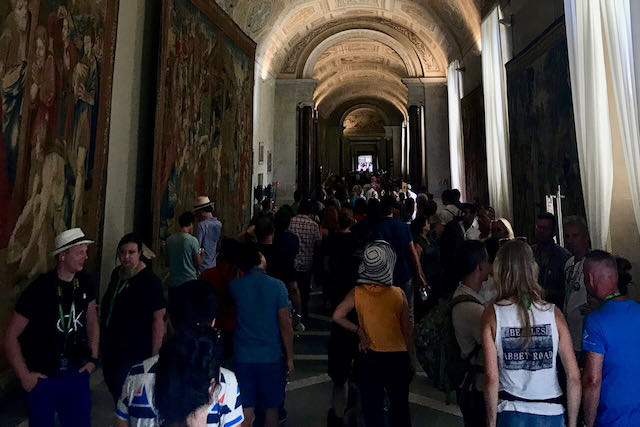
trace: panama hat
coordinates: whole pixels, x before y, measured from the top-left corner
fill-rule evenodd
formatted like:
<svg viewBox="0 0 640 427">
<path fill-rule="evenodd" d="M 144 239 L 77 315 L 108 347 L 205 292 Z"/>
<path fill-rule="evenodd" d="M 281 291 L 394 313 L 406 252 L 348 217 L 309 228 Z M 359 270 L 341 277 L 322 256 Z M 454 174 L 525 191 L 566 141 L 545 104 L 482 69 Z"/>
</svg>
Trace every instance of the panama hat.
<svg viewBox="0 0 640 427">
<path fill-rule="evenodd" d="M 56 236 L 55 241 L 55 245 L 56 249 L 50 254 L 54 256 L 74 246 L 85 244 L 90 244 L 95 242 L 87 238 L 80 228 L 73 228 L 63 232 Z"/>
<path fill-rule="evenodd" d="M 375 284 L 389 285 L 393 285 L 393 273 L 396 261 L 396 255 L 393 249 L 389 243 L 383 240 L 375 240 L 365 248 L 362 262 L 359 268 L 359 276 L 357 283 L 362 284 L 377 283 Z"/>
<path fill-rule="evenodd" d="M 193 211 L 197 211 L 198 210 L 209 206 L 213 206 L 213 204 L 207 196 L 198 196 L 195 201 L 193 207 Z"/>
</svg>

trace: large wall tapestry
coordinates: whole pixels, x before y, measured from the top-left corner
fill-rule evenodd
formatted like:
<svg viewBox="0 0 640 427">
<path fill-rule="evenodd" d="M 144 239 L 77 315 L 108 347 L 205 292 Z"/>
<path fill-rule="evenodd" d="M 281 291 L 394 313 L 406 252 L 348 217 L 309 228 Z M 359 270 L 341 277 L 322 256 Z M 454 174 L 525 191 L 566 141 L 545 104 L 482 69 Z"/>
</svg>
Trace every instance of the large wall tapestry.
<svg viewBox="0 0 640 427">
<path fill-rule="evenodd" d="M 477 198 L 481 204 L 489 204 L 487 164 L 486 140 L 484 114 L 483 91 L 483 87 L 479 86 L 464 97 L 461 101 L 461 111 L 463 127 L 466 192 L 466 200 L 472 202 Z"/>
<path fill-rule="evenodd" d="M 213 0 L 169 0 L 164 2 L 163 17 L 160 85 L 156 126 L 156 147 L 154 163 L 154 245 L 161 253 L 167 236 L 178 229 L 177 219 L 182 212 L 191 209 L 196 195 L 207 195 L 215 202 L 217 214 L 223 224 L 223 233 L 232 234 L 240 231 L 247 225 L 250 213 L 252 165 L 252 113 L 255 43 L 241 31 Z"/>
<path fill-rule="evenodd" d="M 54 259 L 49 254 L 54 248 L 54 235 L 72 226 L 81 226 L 88 236 L 100 241 L 102 230 L 111 94 L 118 0 L 2 0 L 0 4 L 0 93 L 1 97 L 0 160 L 0 330 L 4 330 L 16 296 L 34 276 L 53 267 Z M 88 269 L 95 272 L 99 263 L 99 244 L 92 245 Z"/>
<path fill-rule="evenodd" d="M 565 26 L 563 17 L 530 46 L 506 65 L 509 107 L 510 147 L 515 227 L 521 235 L 532 236 L 537 214 L 545 210 L 545 194 L 554 194 L 560 184 L 566 197 L 563 203 L 563 215 L 573 214 L 584 215 L 584 208 L 576 141 L 569 73 L 568 55 Z"/>
</svg>

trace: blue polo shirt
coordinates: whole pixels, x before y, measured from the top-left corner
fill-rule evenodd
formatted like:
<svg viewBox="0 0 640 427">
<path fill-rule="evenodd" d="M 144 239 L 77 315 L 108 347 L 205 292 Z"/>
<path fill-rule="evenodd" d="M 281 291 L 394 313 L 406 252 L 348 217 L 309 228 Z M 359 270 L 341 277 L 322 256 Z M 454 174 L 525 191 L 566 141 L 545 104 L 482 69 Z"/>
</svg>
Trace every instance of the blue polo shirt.
<svg viewBox="0 0 640 427">
<path fill-rule="evenodd" d="M 626 300 L 610 300 L 585 318 L 582 350 L 604 355 L 599 405 L 597 411 L 596 426 L 640 426 L 640 304 L 634 301 Z"/>
<path fill-rule="evenodd" d="M 263 269 L 253 268 L 244 277 L 233 280 L 229 285 L 229 291 L 236 304 L 237 312 L 237 324 L 234 334 L 235 363 L 279 363 L 282 359 L 282 342 L 278 317 L 278 310 L 290 307 L 287 290 L 283 282 L 268 276 Z"/>
</svg>

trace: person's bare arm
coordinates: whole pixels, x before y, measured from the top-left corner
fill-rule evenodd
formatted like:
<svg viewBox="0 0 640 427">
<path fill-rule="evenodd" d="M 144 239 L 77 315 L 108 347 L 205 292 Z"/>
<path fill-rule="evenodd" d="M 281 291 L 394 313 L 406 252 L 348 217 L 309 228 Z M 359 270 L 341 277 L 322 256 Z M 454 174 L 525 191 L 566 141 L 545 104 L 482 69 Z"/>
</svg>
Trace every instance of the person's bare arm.
<svg viewBox="0 0 640 427">
<path fill-rule="evenodd" d="M 347 317 L 350 312 L 355 308 L 355 289 L 352 289 L 338 306 L 335 310 L 332 316 L 332 320 L 339 325 L 348 330 L 355 333 L 359 336 L 360 342 L 359 346 L 361 350 L 367 350 L 371 344 L 370 339 L 365 330 L 349 320 Z"/>
<path fill-rule="evenodd" d="M 410 257 L 414 266 L 414 269 L 416 273 L 416 277 L 421 287 L 426 287 L 427 285 L 426 279 L 420 262 L 420 258 L 413 242 L 410 242 L 409 245 Z"/>
<path fill-rule="evenodd" d="M 357 333 L 358 329 L 358 325 L 350 321 L 347 317 L 348 315 L 355 306 L 355 291 L 353 288 L 346 296 L 342 302 L 337 306 L 332 316 L 332 320 L 339 325 L 348 330 L 352 332 Z"/>
<path fill-rule="evenodd" d="M 411 357 L 411 360 L 417 360 L 415 356 L 415 348 L 414 344 L 412 328 L 410 323 L 409 314 L 409 308 L 406 296 L 402 291 L 403 304 L 401 316 L 400 320 L 402 333 L 405 339 L 408 351 Z"/>
<path fill-rule="evenodd" d="M 288 294 L 294 309 L 299 316 L 301 313 L 301 295 L 298 286 L 297 281 L 293 280 L 286 284 Z"/>
<path fill-rule="evenodd" d="M 196 252 L 196 253 L 193 257 L 196 267 L 200 265 L 204 262 L 204 249 L 199 250 L 201 251 Z"/>
<path fill-rule="evenodd" d="M 582 400 L 584 420 L 585 425 L 589 427 L 594 426 L 596 418 L 600 395 L 600 391 L 602 379 L 602 368 L 604 360 L 604 355 L 602 354 L 587 351 L 585 361 L 582 378 Z"/>
<path fill-rule="evenodd" d="M 165 319 L 166 309 L 162 308 L 164 309 L 157 310 L 153 313 L 152 334 L 152 355 L 157 355 L 159 352 L 162 345 L 163 340 L 165 332 Z"/>
<path fill-rule="evenodd" d="M 294 358 L 293 343 L 294 333 L 291 320 L 290 314 L 289 307 L 284 307 L 278 311 L 278 318 L 280 329 L 281 336 L 285 347 L 287 359 L 287 366 L 289 374 L 294 371 Z"/>
<path fill-rule="evenodd" d="M 564 317 L 560 309 L 556 307 L 555 312 L 556 323 L 559 336 L 559 345 L 558 350 L 566 373 L 567 381 L 567 400 L 568 422 L 568 427 L 575 427 L 577 424 L 578 413 L 580 406 L 581 389 L 580 388 L 580 373 L 574 352 L 572 340 L 568 326 Z"/>
<path fill-rule="evenodd" d="M 129 423 L 127 420 L 123 420 L 119 418 L 116 417 L 116 427 L 130 427 Z"/>
<path fill-rule="evenodd" d="M 6 355 L 9 363 L 25 390 L 29 393 L 35 386 L 40 378 L 46 378 L 46 376 L 37 372 L 31 372 L 28 368 L 24 359 L 18 339 L 26 327 L 30 320 L 15 311 L 10 321 L 5 336 L 5 341 Z"/>
<path fill-rule="evenodd" d="M 89 345 L 91 352 L 91 358 L 98 359 L 99 349 L 100 333 L 96 301 L 94 300 L 89 303 L 86 316 L 87 322 L 88 345 Z M 96 368 L 95 364 L 90 361 L 83 366 L 80 370 L 80 372 L 85 372 L 92 373 Z"/>
<path fill-rule="evenodd" d="M 487 426 L 492 427 L 496 427 L 497 417 L 498 393 L 499 383 L 499 374 L 497 356 L 497 349 L 495 344 L 496 324 L 496 318 L 494 308 L 492 305 L 485 309 L 482 316 L 482 326 L 483 348 L 485 367 L 485 375 L 484 392 L 487 421 Z"/>
</svg>

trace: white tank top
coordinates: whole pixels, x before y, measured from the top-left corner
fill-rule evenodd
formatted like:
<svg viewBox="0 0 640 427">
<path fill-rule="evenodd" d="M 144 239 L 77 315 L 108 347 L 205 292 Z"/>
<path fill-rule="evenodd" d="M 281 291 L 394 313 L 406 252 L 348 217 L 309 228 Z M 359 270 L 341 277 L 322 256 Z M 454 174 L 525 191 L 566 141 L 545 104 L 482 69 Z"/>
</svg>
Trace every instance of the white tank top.
<svg viewBox="0 0 640 427">
<path fill-rule="evenodd" d="M 504 391 L 515 397 L 531 400 L 547 400 L 561 396 L 562 392 L 557 378 L 556 365 L 559 338 L 555 318 L 554 305 L 549 303 L 533 304 L 529 312 L 531 322 L 532 334 L 528 345 L 524 348 L 521 336 L 524 328 L 519 315 L 518 306 L 508 301 L 504 300 L 494 304 L 496 319 L 496 343 L 499 374 L 499 391 Z M 559 415 L 564 413 L 563 406 L 556 403 L 516 401 L 499 399 L 498 412 L 513 411 L 541 415 Z"/>
</svg>

